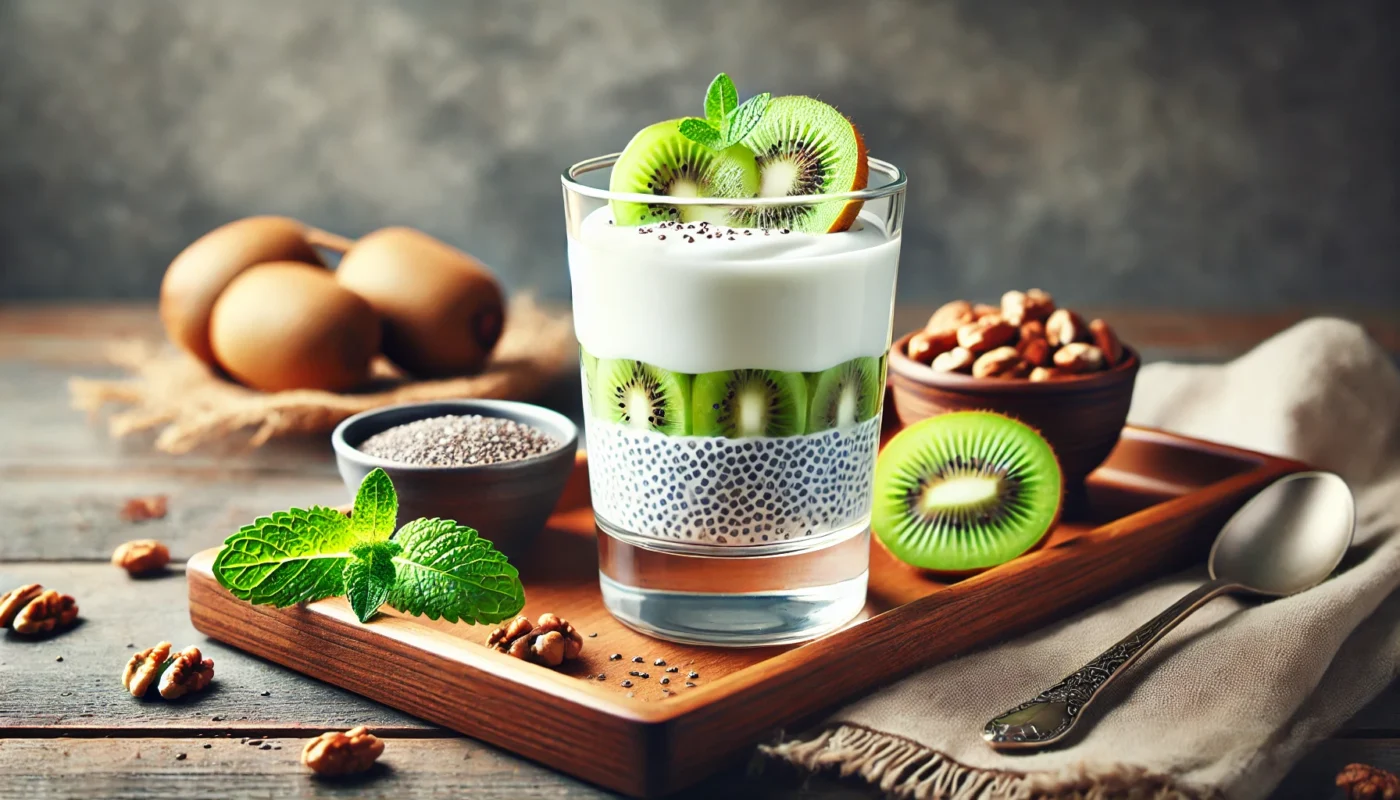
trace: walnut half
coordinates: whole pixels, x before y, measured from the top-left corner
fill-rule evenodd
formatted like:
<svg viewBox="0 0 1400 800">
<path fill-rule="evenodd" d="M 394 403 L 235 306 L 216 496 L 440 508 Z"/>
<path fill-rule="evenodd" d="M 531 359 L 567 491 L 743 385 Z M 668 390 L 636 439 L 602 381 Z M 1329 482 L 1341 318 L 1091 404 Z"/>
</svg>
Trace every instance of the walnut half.
<svg viewBox="0 0 1400 800">
<path fill-rule="evenodd" d="M 144 697 L 159 676 L 163 667 L 167 663 L 172 646 L 170 642 L 160 642 L 155 646 L 138 652 L 129 659 L 122 676 L 122 684 L 132 695 L 138 698 Z"/>
<path fill-rule="evenodd" d="M 35 636 L 45 635 L 71 626 L 78 615 L 79 609 L 73 597 L 53 590 L 45 590 L 35 597 L 16 614 L 13 621 L 13 630 L 20 634 Z"/>
<path fill-rule="evenodd" d="M 1397 800 L 1400 796 L 1400 777 L 1381 769 L 1366 764 L 1354 763 L 1346 766 L 1336 778 L 1336 785 L 1345 791 L 1348 800 Z"/>
<path fill-rule="evenodd" d="M 0 629 L 8 627 L 20 611 L 43 592 L 42 586 L 38 584 L 27 584 L 0 595 Z"/>
<path fill-rule="evenodd" d="M 190 646 L 175 656 L 160 678 L 158 690 L 162 698 L 170 700 L 201 691 L 212 682 L 214 675 L 214 661 L 203 657 L 198 647 Z"/>
<path fill-rule="evenodd" d="M 114 552 L 111 560 L 114 565 L 124 569 L 133 576 L 153 574 L 164 569 L 170 563 L 170 554 L 168 548 L 159 541 L 147 539 L 130 541 L 122 544 Z"/>
<path fill-rule="evenodd" d="M 308 742 L 302 752 L 302 763 L 320 775 L 331 777 L 353 774 L 368 770 L 383 752 L 385 745 L 362 725 L 343 733 L 335 731 L 325 733 Z"/>
<path fill-rule="evenodd" d="M 488 637 L 487 646 L 514 657 L 556 668 L 565 661 L 578 658 L 583 648 L 583 638 L 572 625 L 553 614 L 547 613 L 540 616 L 537 624 L 532 624 L 527 617 L 519 616 L 503 627 L 494 629 Z"/>
</svg>

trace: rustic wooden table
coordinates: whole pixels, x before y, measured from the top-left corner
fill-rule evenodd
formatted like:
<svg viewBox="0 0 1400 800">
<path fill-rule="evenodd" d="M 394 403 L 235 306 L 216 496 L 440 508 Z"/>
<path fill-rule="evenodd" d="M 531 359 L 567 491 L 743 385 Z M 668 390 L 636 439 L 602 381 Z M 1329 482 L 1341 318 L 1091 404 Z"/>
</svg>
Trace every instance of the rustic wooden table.
<svg viewBox="0 0 1400 800">
<path fill-rule="evenodd" d="M 114 374 L 103 360 L 104 346 L 119 339 L 160 337 L 150 306 L 0 308 L 0 590 L 35 581 L 72 593 L 82 605 L 82 623 L 62 636 L 36 643 L 0 637 L 0 797 L 223 797 L 416 796 L 441 793 L 478 798 L 594 798 L 609 794 L 503 752 L 209 641 L 191 629 L 182 574 L 178 567 L 165 577 L 136 581 L 106 563 L 116 545 L 131 538 L 157 538 L 169 543 L 177 561 L 214 544 L 254 515 L 294 504 L 345 502 L 325 438 L 279 442 L 251 454 L 232 446 L 177 458 L 154 453 L 149 437 L 114 443 L 101 426 L 69 408 L 65 381 L 71 376 Z M 1394 687 L 1296 768 L 1276 797 L 1334 797 L 1333 776 L 1347 762 L 1363 761 L 1400 771 L 1400 689 Z M 1295 317 L 1191 317 L 1118 314 L 1124 337 L 1140 345 L 1148 358 L 1168 356 L 1205 360 L 1229 357 L 1291 322 Z M 123 694 L 119 670 L 132 651 L 163 639 L 201 646 L 217 663 L 218 679 L 210 691 L 184 703 L 146 703 Z M 687 797 L 861 798 L 879 796 L 869 787 L 827 776 L 803 777 L 780 765 L 756 760 L 736 766 L 686 793 Z M 346 785 L 311 779 L 299 764 L 300 748 L 309 735 L 365 723 L 388 741 L 384 764 L 366 779 Z M 118 512 L 129 497 L 168 495 L 167 517 L 141 523 L 122 522 Z M 1371 326 L 1383 344 L 1400 351 L 1400 326 L 1392 321 Z M 925 313 L 914 308 L 899 315 L 901 330 Z M 573 401 L 566 386 L 554 400 L 566 407 Z"/>
</svg>

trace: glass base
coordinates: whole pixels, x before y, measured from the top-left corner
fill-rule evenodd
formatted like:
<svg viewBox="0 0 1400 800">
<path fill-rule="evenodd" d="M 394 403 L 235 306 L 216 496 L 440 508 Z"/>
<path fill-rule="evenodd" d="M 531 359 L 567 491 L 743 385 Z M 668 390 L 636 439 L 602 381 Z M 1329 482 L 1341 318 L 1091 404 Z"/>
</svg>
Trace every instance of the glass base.
<svg viewBox="0 0 1400 800">
<path fill-rule="evenodd" d="M 625 534 L 599 519 L 600 584 L 605 605 L 613 617 L 644 634 L 681 643 L 743 647 L 785 644 L 808 640 L 841 628 L 862 612 L 866 598 L 869 552 L 868 522 L 824 536 L 816 543 L 753 555 L 735 554 L 743 548 L 713 548 L 704 553 L 678 552 L 672 547 L 647 546 L 642 538 Z"/>
</svg>

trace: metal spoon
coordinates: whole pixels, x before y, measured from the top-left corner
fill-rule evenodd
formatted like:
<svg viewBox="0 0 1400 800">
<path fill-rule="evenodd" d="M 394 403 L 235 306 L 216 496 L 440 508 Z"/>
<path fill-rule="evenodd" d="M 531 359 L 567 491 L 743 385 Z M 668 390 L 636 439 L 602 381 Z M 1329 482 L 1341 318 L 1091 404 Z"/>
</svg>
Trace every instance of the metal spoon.
<svg viewBox="0 0 1400 800">
<path fill-rule="evenodd" d="M 1064 738 L 1082 717 L 1082 712 L 1100 691 L 1187 616 L 1220 594 L 1253 594 L 1270 598 L 1295 594 L 1319 584 L 1334 571 L 1351 543 L 1356 516 L 1352 495 L 1342 478 L 1330 472 L 1303 472 L 1284 477 L 1264 489 L 1231 517 L 1216 539 L 1209 557 L 1209 580 L 1061 682 L 986 723 L 982 737 L 998 751 L 1038 749 Z"/>
</svg>

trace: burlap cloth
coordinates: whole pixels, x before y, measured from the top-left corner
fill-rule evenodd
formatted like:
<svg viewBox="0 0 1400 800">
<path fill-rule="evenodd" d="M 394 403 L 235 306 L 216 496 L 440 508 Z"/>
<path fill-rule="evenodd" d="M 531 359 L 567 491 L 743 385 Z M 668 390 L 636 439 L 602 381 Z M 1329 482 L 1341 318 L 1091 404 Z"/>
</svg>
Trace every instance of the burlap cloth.
<svg viewBox="0 0 1400 800">
<path fill-rule="evenodd" d="M 1356 544 L 1336 577 L 1303 594 L 1266 603 L 1222 597 L 1205 606 L 1159 643 L 1092 706 L 1089 733 L 1067 749 L 1021 756 L 994 754 L 979 737 L 986 720 L 1056 682 L 1205 580 L 1204 567 L 1168 578 L 1032 635 L 935 666 L 848 706 L 815 732 L 765 750 L 799 765 L 857 774 L 899 797 L 950 798 L 1266 796 L 1314 742 L 1330 734 L 1395 679 L 1400 658 L 1400 443 L 1400 375 L 1383 351 L 1354 324 L 1315 318 L 1282 333 L 1231 364 L 1220 366 L 1151 365 L 1140 373 L 1131 415 L 1133 422 L 1300 459 L 1340 473 L 1352 486 L 1358 505 Z"/>
<path fill-rule="evenodd" d="M 503 335 L 486 370 L 477 375 L 439 380 L 409 381 L 382 360 L 376 364 L 376 381 L 364 390 L 352 393 L 301 390 L 265 393 L 242 387 L 216 374 L 202 363 L 171 346 L 142 341 L 119 342 L 107 353 L 111 362 L 133 373 L 131 378 L 117 380 L 71 379 L 70 388 L 73 406 L 94 414 L 110 403 L 127 407 L 111 415 L 107 426 L 114 437 L 160 427 L 154 444 L 164 452 L 179 453 L 235 435 L 246 435 L 248 444 L 256 447 L 277 436 L 328 431 L 345 418 L 365 410 L 393 404 L 462 398 L 532 399 L 576 357 L 576 345 L 569 316 L 547 314 L 527 295 L 511 302 Z"/>
</svg>

